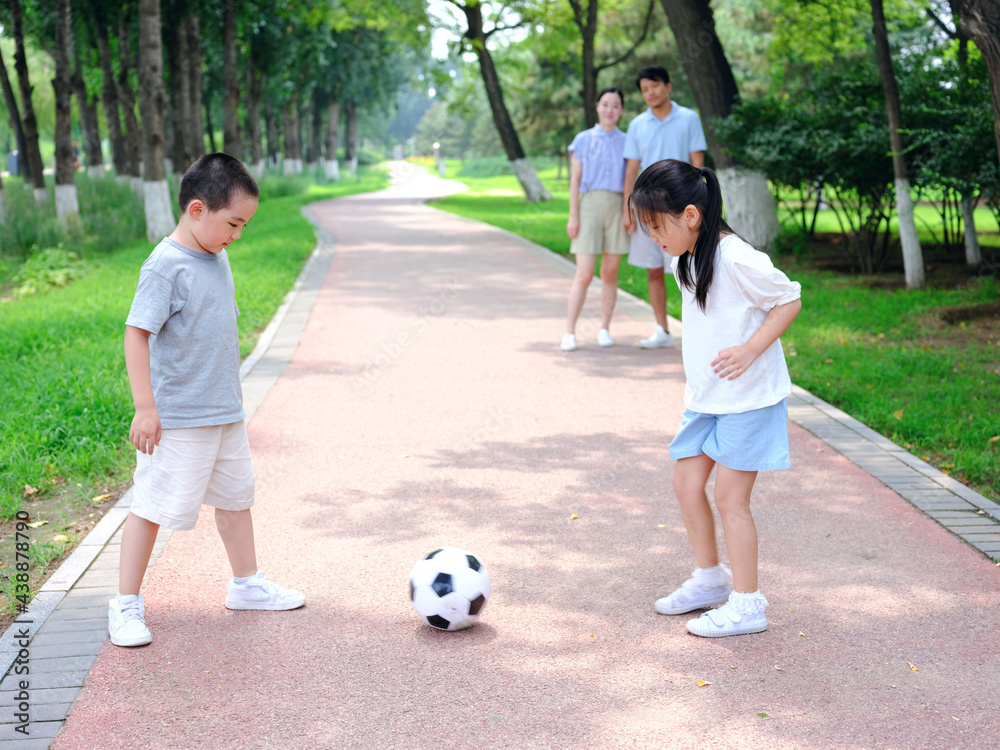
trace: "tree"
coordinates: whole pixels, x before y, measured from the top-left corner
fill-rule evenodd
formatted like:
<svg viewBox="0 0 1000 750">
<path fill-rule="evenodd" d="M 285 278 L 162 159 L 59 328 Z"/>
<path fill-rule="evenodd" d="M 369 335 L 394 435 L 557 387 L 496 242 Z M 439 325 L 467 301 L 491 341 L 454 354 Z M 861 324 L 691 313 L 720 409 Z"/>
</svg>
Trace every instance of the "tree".
<svg viewBox="0 0 1000 750">
<path fill-rule="evenodd" d="M 15 68 L 19 81 L 22 107 L 24 112 L 22 121 L 25 135 L 26 160 L 34 187 L 34 196 L 36 201 L 42 202 L 47 200 L 39 142 L 38 128 L 32 98 L 33 87 L 29 79 L 25 53 L 23 19 L 23 15 L 20 0 L 9 0 L 13 31 L 16 46 L 15 57 Z"/>
<path fill-rule="evenodd" d="M 3 58 L 0 52 L 0 84 L 3 88 L 4 98 L 9 117 L 11 130 L 16 134 L 17 145 L 19 158 L 19 173 L 26 181 L 30 180 L 30 167 L 26 159 L 27 150 L 25 136 L 18 106 Z"/>
<path fill-rule="evenodd" d="M 64 227 L 78 225 L 80 221 L 75 179 L 76 161 L 72 144 L 71 99 L 72 91 L 69 62 L 71 41 L 70 32 L 71 21 L 70 0 L 57 0 L 57 12 L 54 56 L 56 67 L 56 74 L 53 84 L 56 100 L 55 157 L 55 193 L 57 218 Z"/>
<path fill-rule="evenodd" d="M 463 14 L 467 28 L 462 37 L 477 58 L 496 128 L 508 159 L 528 202 L 551 200 L 551 196 L 540 181 L 533 167 L 526 156 L 506 105 L 500 80 L 488 47 L 489 40 L 495 33 L 509 27 L 496 22 L 491 30 L 486 31 L 482 5 L 480 0 L 447 0 Z"/>
<path fill-rule="evenodd" d="M 165 173 L 165 145 L 163 107 L 166 97 L 163 83 L 162 68 L 161 18 L 159 0 L 139 0 L 139 65 L 140 111 L 142 122 L 142 139 L 144 174 L 143 190 L 148 241 L 154 242 L 171 233 L 174 227 L 171 199 Z"/>
<path fill-rule="evenodd" d="M 975 43 L 983 57 L 989 74 L 995 134 L 999 153 L 1000 153 L 1000 4 L 994 0 L 951 0 L 951 5 L 959 20 L 959 30 Z"/>
<path fill-rule="evenodd" d="M 766 180 L 762 174 L 753 170 L 739 169 L 733 158 L 723 148 L 715 132 L 715 119 L 727 117 L 740 100 L 736 82 L 716 31 L 712 9 L 705 0 L 660 0 L 680 51 L 683 66 L 695 98 L 705 128 L 708 145 L 725 197 L 728 223 L 754 245 L 761 248 L 768 248 L 778 234 L 779 226 L 775 204 Z"/>
<path fill-rule="evenodd" d="M 882 0 L 871 0 L 873 28 L 879 72 L 886 101 L 895 184 L 897 214 L 904 261 L 904 273 L 908 289 L 921 289 L 925 284 L 924 267 L 921 248 L 915 224 L 912 199 L 904 149 L 900 100 L 893 67 Z"/>
<path fill-rule="evenodd" d="M 109 35 L 109 20 L 103 11 L 107 6 L 98 1 L 90 6 L 95 12 L 93 19 L 98 52 L 98 57 L 103 79 L 102 100 L 112 153 L 112 160 L 117 178 L 121 180 L 127 178 L 128 168 L 125 139 L 121 123 L 119 98 L 114 73 Z"/>
<path fill-rule="evenodd" d="M 89 175 L 99 177 L 104 175 L 104 164 L 97 110 L 98 99 L 90 94 L 85 75 L 85 70 L 81 57 L 81 45 L 72 41 L 74 68 L 71 80 L 73 89 L 77 99 L 80 123 L 84 138 L 84 146 L 86 157 L 87 171 Z"/>
<path fill-rule="evenodd" d="M 196 159 L 205 154 L 204 137 L 204 126 L 202 116 L 202 78 L 203 50 L 200 32 L 200 23 L 196 12 L 189 12 L 185 18 L 184 24 L 187 37 L 187 49 L 189 58 L 188 73 L 189 77 L 188 90 L 190 98 L 189 107 L 189 115 L 190 121 L 187 130 L 189 141 L 189 151 L 192 159 Z"/>
<path fill-rule="evenodd" d="M 131 41 L 130 24 L 133 6 L 129 3 L 120 17 L 118 32 L 119 74 L 117 91 L 125 126 L 125 149 L 128 173 L 131 184 L 136 193 L 142 195 L 144 190 L 141 169 L 142 155 L 143 151 L 139 129 L 139 123 L 136 117 L 136 97 L 129 78 L 129 72 L 138 68 L 138 56 L 131 53 Z"/>
<path fill-rule="evenodd" d="M 238 120 L 239 82 L 237 71 L 236 26 L 236 4 L 230 0 L 222 0 L 223 12 L 224 89 L 223 94 L 223 151 L 228 154 L 237 158 L 241 157 L 241 149 Z"/>
</svg>

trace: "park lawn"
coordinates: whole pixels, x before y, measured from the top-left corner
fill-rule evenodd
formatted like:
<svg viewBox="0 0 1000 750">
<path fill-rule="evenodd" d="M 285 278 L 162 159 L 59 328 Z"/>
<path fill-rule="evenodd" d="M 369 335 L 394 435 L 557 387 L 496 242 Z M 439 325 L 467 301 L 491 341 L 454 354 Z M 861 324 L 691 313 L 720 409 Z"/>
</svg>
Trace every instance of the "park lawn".
<svg viewBox="0 0 1000 750">
<path fill-rule="evenodd" d="M 76 534 L 90 528 L 130 481 L 135 454 L 126 438 L 133 409 L 122 349 L 123 327 L 134 293 L 140 267 L 153 246 L 142 239 L 109 251 L 88 253 L 83 261 L 84 275 L 68 285 L 16 300 L 7 289 L 0 299 L 0 350 L 5 354 L 0 375 L 0 487 L 0 521 L 9 522 L 21 508 L 46 525 L 33 532 L 40 570 L 74 543 Z M 357 179 L 326 185 L 300 183 L 282 197 L 268 197 L 268 193 L 283 192 L 262 180 L 262 198 L 258 212 L 229 252 L 240 312 L 239 324 L 241 357 L 248 354 L 286 296 L 316 243 L 312 226 L 300 211 L 302 206 L 313 201 L 380 189 L 388 185 L 384 168 L 363 169 Z M 0 568 L 8 546 L 0 550 Z"/>
<path fill-rule="evenodd" d="M 949 287 L 909 292 L 899 288 L 899 278 L 887 275 L 867 279 L 815 269 L 807 257 L 781 257 L 776 263 L 803 286 L 803 311 L 783 339 L 792 378 L 799 385 L 836 406 L 987 497 L 1000 501 L 1000 384 L 1000 322 L 990 318 L 952 326 L 940 322 L 940 308 L 993 302 L 1000 298 L 1000 287 L 994 277 L 968 277 Z M 540 174 L 554 201 L 526 205 L 514 177 L 462 178 L 457 162 L 447 162 L 448 176 L 466 183 L 470 190 L 434 203 L 438 208 L 508 229 L 558 253 L 568 254 L 569 242 L 564 230 L 568 214 L 568 184 L 549 169 Z M 620 287 L 648 301 L 644 271 L 623 265 Z M 991 214 L 981 209 L 976 224 L 987 231 L 981 237 L 984 247 L 1000 245 Z M 675 287 L 669 289 L 669 313 L 680 319 L 680 300 Z M 921 206 L 928 222 L 938 217 L 932 208 Z"/>
</svg>

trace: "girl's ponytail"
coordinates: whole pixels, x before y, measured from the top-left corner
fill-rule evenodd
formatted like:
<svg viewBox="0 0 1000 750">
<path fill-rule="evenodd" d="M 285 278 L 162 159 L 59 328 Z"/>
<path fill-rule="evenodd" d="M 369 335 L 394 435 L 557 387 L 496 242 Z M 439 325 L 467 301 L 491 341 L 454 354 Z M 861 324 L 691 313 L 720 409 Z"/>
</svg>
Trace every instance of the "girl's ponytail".
<svg viewBox="0 0 1000 750">
<path fill-rule="evenodd" d="M 693 291 L 699 307 L 704 311 L 714 274 L 716 252 L 720 233 L 734 233 L 722 217 L 723 207 L 721 188 L 717 177 L 712 170 L 704 167 L 697 168 L 686 162 L 669 159 L 654 163 L 639 175 L 629 202 L 636 215 L 644 224 L 659 214 L 680 215 L 689 204 L 699 209 L 702 220 L 692 256 L 686 253 L 678 258 L 677 279 L 680 284 Z M 689 266 L 694 263 L 694 272 Z"/>
</svg>

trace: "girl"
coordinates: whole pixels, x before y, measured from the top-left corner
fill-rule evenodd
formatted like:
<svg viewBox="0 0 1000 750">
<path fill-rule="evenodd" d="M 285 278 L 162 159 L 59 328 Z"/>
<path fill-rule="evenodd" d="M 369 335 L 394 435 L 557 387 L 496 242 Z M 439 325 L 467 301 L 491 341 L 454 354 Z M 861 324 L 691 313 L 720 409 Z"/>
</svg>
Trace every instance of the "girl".
<svg viewBox="0 0 1000 750">
<path fill-rule="evenodd" d="M 629 252 L 629 237 L 622 225 L 622 200 L 625 172 L 624 147 L 626 136 L 617 126 L 623 110 L 623 93 L 618 87 L 603 89 L 599 96 L 597 107 L 599 122 L 592 128 L 577 134 L 569 148 L 571 161 L 570 182 L 570 216 L 567 226 L 567 235 L 572 239 L 570 252 L 576 255 L 577 267 L 569 298 L 566 330 L 561 345 L 563 352 L 577 349 L 575 331 L 576 323 L 582 309 L 589 285 L 594 275 L 597 257 L 603 254 L 601 270 L 602 290 L 601 298 L 602 320 L 597 336 L 598 344 L 603 347 L 614 346 L 608 329 L 615 305 L 620 257 Z"/>
<path fill-rule="evenodd" d="M 698 568 L 680 588 L 654 604 L 662 614 L 680 614 L 721 604 L 687 623 L 687 630 L 696 635 L 714 637 L 760 632 L 768 627 L 764 610 L 769 604 L 758 589 L 758 537 L 750 509 L 751 493 L 758 470 L 790 468 L 786 398 L 792 388 L 779 338 L 801 310 L 800 285 L 773 266 L 770 259 L 737 236 L 722 218 L 722 194 L 714 172 L 673 159 L 654 163 L 638 177 L 630 203 L 651 238 L 669 254 L 682 296 L 683 354 L 686 383 L 684 399 L 687 408 L 669 451 L 677 462 L 672 482 Z M 714 500 L 721 519 L 732 568 L 732 588 L 728 569 L 718 563 L 713 515 L 704 492 L 711 470 L 718 463 Z"/>
</svg>

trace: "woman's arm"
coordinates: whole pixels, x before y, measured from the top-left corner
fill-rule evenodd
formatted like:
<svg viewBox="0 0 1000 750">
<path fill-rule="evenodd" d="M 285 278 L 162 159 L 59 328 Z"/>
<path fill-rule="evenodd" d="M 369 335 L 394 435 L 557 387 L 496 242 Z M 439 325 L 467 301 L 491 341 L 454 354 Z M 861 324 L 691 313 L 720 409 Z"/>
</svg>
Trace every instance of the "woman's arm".
<svg viewBox="0 0 1000 750">
<path fill-rule="evenodd" d="M 567 224 L 567 233 L 570 238 L 575 239 L 578 237 L 580 224 L 579 209 L 580 200 L 579 189 L 582 178 L 582 164 L 578 159 L 575 152 L 571 152 L 570 179 L 570 194 L 569 198 L 570 206 L 570 213 L 569 220 Z"/>
</svg>

